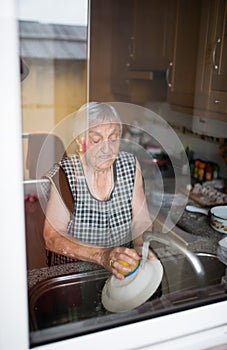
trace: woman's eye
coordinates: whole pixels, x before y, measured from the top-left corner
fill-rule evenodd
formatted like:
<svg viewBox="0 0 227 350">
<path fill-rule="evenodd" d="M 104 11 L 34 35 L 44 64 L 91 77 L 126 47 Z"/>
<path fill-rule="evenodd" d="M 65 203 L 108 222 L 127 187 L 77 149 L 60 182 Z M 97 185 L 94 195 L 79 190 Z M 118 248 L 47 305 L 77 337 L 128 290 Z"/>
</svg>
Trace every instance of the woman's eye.
<svg viewBox="0 0 227 350">
<path fill-rule="evenodd" d="M 111 143 L 115 143 L 119 142 L 119 138 L 113 138 L 115 139 L 111 139 Z"/>
<path fill-rule="evenodd" d="M 96 144 L 100 142 L 100 139 L 92 139 L 92 143 Z"/>
<path fill-rule="evenodd" d="M 116 136 L 110 138 L 110 142 L 114 143 L 118 141 L 120 139 Z"/>
</svg>

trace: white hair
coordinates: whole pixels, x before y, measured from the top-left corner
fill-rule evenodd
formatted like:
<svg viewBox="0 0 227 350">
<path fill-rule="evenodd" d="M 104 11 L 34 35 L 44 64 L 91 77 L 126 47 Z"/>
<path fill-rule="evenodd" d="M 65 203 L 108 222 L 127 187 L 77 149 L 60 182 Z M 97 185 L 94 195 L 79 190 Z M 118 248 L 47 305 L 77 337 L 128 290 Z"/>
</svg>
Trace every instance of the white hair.
<svg viewBox="0 0 227 350">
<path fill-rule="evenodd" d="M 84 132 L 89 129 L 90 126 L 101 123 L 114 122 L 118 124 L 119 124 L 121 134 L 122 132 L 122 122 L 115 108 L 111 105 L 107 103 L 99 102 L 88 102 L 81 107 L 76 114 L 75 127 L 75 131 L 78 136 Z"/>
</svg>

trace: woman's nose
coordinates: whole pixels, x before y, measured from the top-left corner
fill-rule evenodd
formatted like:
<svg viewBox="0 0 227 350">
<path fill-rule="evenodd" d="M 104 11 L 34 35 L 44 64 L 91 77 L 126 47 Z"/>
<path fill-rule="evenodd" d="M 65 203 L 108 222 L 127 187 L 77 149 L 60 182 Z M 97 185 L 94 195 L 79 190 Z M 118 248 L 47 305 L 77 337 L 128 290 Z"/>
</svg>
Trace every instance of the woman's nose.
<svg viewBox="0 0 227 350">
<path fill-rule="evenodd" d="M 101 150 L 103 153 L 108 154 L 110 151 L 110 145 L 108 141 L 103 141 L 102 143 Z"/>
</svg>

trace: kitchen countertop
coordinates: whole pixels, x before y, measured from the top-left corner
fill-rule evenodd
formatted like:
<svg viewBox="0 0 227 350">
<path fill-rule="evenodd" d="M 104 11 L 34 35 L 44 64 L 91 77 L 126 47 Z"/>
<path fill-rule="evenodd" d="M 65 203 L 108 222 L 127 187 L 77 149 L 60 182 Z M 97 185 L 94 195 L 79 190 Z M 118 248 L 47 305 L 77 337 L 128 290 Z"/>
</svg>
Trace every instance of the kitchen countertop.
<svg viewBox="0 0 227 350">
<path fill-rule="evenodd" d="M 82 261 L 78 261 L 74 263 L 69 263 L 62 265 L 55 265 L 55 266 L 39 268 L 28 270 L 27 276 L 28 278 L 28 287 L 29 289 L 36 285 L 39 282 L 48 278 L 64 275 L 72 274 L 77 273 L 82 273 L 82 272 L 98 270 L 102 269 L 102 267 L 96 264 Z"/>
<path fill-rule="evenodd" d="M 215 230 L 210 226 L 209 221 L 209 217 L 205 215 L 198 213 L 193 213 L 185 210 L 177 223 L 177 227 L 187 232 L 188 234 L 188 239 L 188 248 L 195 252 L 201 251 L 199 252 L 206 252 L 216 254 L 217 246 L 218 242 L 226 235 L 221 233 L 220 233 Z M 195 205 L 194 201 L 189 201 L 189 204 Z M 173 215 L 177 215 L 177 211 L 176 209 Z"/>
</svg>

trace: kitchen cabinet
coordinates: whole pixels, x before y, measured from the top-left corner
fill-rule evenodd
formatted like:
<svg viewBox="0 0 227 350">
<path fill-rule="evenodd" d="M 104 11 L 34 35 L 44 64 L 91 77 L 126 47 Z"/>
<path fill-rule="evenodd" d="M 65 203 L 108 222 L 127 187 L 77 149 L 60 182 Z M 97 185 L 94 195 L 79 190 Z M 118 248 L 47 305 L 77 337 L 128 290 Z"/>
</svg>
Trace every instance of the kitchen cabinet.
<svg viewBox="0 0 227 350">
<path fill-rule="evenodd" d="M 118 100 L 129 101 L 129 97 L 130 93 L 129 90 L 128 77 L 129 55 L 130 55 L 129 51 L 130 49 L 129 45 L 131 34 L 131 23 L 132 1 L 130 0 L 118 1 L 120 0 L 116 0 L 112 2 L 113 9 L 112 18 L 112 37 L 109 39 L 112 41 L 111 58 L 111 90 Z"/>
<path fill-rule="evenodd" d="M 176 18 L 176 14 L 177 0 L 152 0 L 154 1 L 146 0 L 134 0 L 132 16 L 132 26 L 129 47 L 129 53 L 130 71 L 150 71 L 154 72 L 159 71 L 165 71 L 169 61 L 171 59 L 174 45 L 174 25 Z"/>
<path fill-rule="evenodd" d="M 195 113 L 200 116 L 227 121 L 227 0 L 202 0 L 202 10 L 198 57 L 197 66 L 196 94 L 195 95 Z"/>
<path fill-rule="evenodd" d="M 125 100 L 134 102 L 161 101 L 167 101 L 175 108 L 193 111 L 197 52 L 200 18 L 201 0 L 171 0 L 151 1 L 143 0 L 123 1 L 114 1 L 113 29 L 112 44 L 112 90 L 114 95 Z"/>
<path fill-rule="evenodd" d="M 171 26 L 175 26 L 174 45 L 172 55 L 167 72 L 167 81 L 168 87 L 167 100 L 172 107 L 172 109 L 180 110 L 191 113 L 193 109 L 194 101 L 194 95 L 196 72 L 197 57 L 198 41 L 198 37 L 200 22 L 201 4 L 201 0 L 180 0 L 177 2 L 176 15 L 176 21 Z"/>
<path fill-rule="evenodd" d="M 167 86 L 165 80 L 166 69 L 172 56 L 174 36 L 174 28 L 176 9 L 177 0 L 163 0 L 159 1 L 155 0 L 151 1 L 145 0 L 135 1 L 114 1 L 113 24 L 112 49 L 112 90 L 115 96 L 134 102 L 143 102 L 152 98 L 162 100 L 166 97 Z"/>
</svg>

